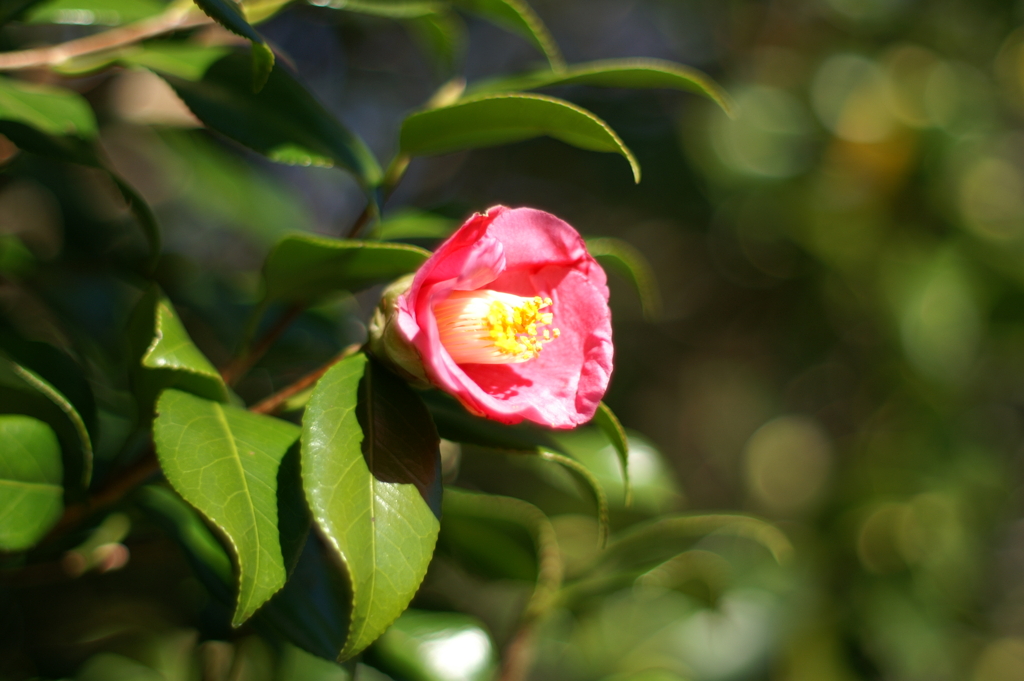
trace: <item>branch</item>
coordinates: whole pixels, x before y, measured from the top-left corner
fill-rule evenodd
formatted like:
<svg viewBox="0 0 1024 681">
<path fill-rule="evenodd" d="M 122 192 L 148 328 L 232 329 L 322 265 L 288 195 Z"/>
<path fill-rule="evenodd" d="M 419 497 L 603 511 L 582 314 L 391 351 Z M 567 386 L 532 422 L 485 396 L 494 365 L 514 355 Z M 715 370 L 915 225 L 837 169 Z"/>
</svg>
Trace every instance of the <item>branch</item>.
<svg viewBox="0 0 1024 681">
<path fill-rule="evenodd" d="M 288 328 L 291 324 L 304 310 L 304 306 L 297 303 L 289 307 L 279 318 L 272 328 L 250 349 L 245 351 L 225 367 L 221 372 L 222 378 L 228 385 L 232 385 L 249 371 L 273 345 Z"/>
<path fill-rule="evenodd" d="M 314 385 L 327 371 L 337 363 L 355 353 L 361 348 L 361 344 L 354 344 L 347 347 L 337 356 L 311 373 L 307 374 L 283 389 L 271 395 L 249 408 L 251 412 L 261 414 L 273 414 L 289 399 Z"/>
<path fill-rule="evenodd" d="M 130 45 L 137 42 L 169 32 L 213 23 L 213 19 L 190 7 L 174 7 L 164 13 L 106 31 L 56 45 L 11 52 L 0 53 L 0 71 L 5 71 L 57 65 L 71 59 Z"/>
</svg>

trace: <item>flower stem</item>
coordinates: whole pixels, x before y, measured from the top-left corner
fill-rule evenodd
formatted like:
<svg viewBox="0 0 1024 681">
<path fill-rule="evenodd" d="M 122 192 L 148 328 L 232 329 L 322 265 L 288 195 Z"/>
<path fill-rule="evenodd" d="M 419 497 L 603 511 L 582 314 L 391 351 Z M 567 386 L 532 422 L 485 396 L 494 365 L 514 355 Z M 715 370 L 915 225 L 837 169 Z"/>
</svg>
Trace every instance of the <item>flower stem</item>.
<svg viewBox="0 0 1024 681">
<path fill-rule="evenodd" d="M 307 374 L 281 390 L 265 398 L 248 409 L 252 412 L 262 414 L 273 414 L 289 399 L 314 385 L 328 370 L 338 362 L 352 355 L 362 347 L 360 344 L 352 344 L 332 359 L 317 369 Z"/>
<path fill-rule="evenodd" d="M 303 311 L 306 306 L 296 303 L 291 306 L 279 317 L 277 321 L 257 343 L 250 348 L 246 349 L 221 371 L 222 378 L 228 385 L 232 385 L 245 375 L 265 354 Z"/>
</svg>

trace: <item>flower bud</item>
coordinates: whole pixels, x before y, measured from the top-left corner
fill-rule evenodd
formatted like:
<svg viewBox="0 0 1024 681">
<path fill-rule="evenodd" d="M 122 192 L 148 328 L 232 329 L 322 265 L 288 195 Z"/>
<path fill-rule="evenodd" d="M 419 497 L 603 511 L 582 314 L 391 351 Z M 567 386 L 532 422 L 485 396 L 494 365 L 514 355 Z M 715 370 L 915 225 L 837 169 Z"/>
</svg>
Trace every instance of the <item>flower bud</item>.
<svg viewBox="0 0 1024 681">
<path fill-rule="evenodd" d="M 410 274 L 396 280 L 383 291 L 381 300 L 368 326 L 368 343 L 371 353 L 407 381 L 419 387 L 429 387 L 430 383 L 426 376 L 420 356 L 410 342 L 398 331 L 396 323 L 396 300 L 409 289 L 413 281 L 414 275 Z"/>
</svg>

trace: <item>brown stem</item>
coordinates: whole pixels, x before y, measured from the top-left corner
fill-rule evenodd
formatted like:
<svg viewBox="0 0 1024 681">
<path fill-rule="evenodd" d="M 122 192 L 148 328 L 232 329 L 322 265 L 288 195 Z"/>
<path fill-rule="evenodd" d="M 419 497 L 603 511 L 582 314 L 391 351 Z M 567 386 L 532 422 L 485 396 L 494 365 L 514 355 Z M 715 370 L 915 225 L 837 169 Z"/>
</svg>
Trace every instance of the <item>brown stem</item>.
<svg viewBox="0 0 1024 681">
<path fill-rule="evenodd" d="M 159 35 L 173 31 L 213 23 L 211 18 L 191 8 L 174 8 L 163 13 L 131 24 L 56 45 L 11 52 L 0 53 L 0 71 L 51 66 L 62 63 L 70 59 L 129 45 Z"/>
<path fill-rule="evenodd" d="M 502 662 L 499 681 L 524 681 L 533 663 L 534 657 L 534 649 L 533 645 L 534 633 L 533 622 L 527 622 L 522 624 L 506 647 Z"/>
<path fill-rule="evenodd" d="M 244 352 L 221 371 L 222 378 L 227 384 L 232 385 L 249 371 L 273 345 L 292 323 L 304 310 L 304 305 L 296 303 L 289 307 L 279 318 L 273 327 L 251 348 Z"/>
<path fill-rule="evenodd" d="M 366 207 L 353 224 L 345 238 L 354 239 L 371 218 L 374 212 L 373 200 L 369 200 Z"/>
<path fill-rule="evenodd" d="M 53 538 L 66 532 L 96 511 L 113 505 L 119 501 L 130 491 L 157 473 L 160 469 L 154 450 L 151 448 L 139 459 L 126 468 L 116 477 L 111 479 L 84 503 L 68 507 L 61 518 L 47 536 Z"/>
<path fill-rule="evenodd" d="M 359 350 L 361 346 L 357 343 L 347 347 L 337 356 L 311 373 L 307 374 L 283 389 L 271 395 L 249 408 L 250 412 L 262 414 L 273 414 L 289 399 L 312 386 L 332 367 L 338 362 L 353 354 Z"/>
</svg>

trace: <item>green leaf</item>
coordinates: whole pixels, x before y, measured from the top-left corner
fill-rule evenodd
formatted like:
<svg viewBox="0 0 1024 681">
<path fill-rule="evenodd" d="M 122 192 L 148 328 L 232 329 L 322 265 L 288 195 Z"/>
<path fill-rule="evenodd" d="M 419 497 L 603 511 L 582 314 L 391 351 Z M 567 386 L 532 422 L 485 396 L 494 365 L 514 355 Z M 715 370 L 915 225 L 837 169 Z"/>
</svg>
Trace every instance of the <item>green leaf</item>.
<svg viewBox="0 0 1024 681">
<path fill-rule="evenodd" d="M 405 612 L 374 645 L 374 657 L 382 669 L 408 681 L 451 681 L 455 675 L 461 681 L 492 681 L 497 668 L 498 658 L 496 646 L 482 623 L 474 617 L 458 612 L 432 612 L 409 609 Z M 458 669 L 457 674 L 453 674 L 453 669 Z"/>
<path fill-rule="evenodd" d="M 592 256 L 604 267 L 623 277 L 633 285 L 640 299 L 644 317 L 649 321 L 657 321 L 661 314 L 661 300 L 652 266 L 646 258 L 632 245 L 620 239 L 603 237 L 587 239 L 587 247 Z"/>
<path fill-rule="evenodd" d="M 599 543 L 602 547 L 606 544 L 610 527 L 607 495 L 602 485 L 596 476 L 581 462 L 569 456 L 548 451 L 541 450 L 539 454 L 541 459 L 557 463 L 569 470 L 584 481 L 593 494 L 597 507 L 599 530 Z"/>
<path fill-rule="evenodd" d="M 48 23 L 80 25 L 97 25 L 114 26 L 137 21 L 167 10 L 166 5 L 156 0 L 50 0 L 26 13 L 24 21 L 30 24 Z"/>
<path fill-rule="evenodd" d="M 765 521 L 749 516 L 737 514 L 707 514 L 703 515 L 678 515 L 659 518 L 630 528 L 614 539 L 602 557 L 601 564 L 605 570 L 619 570 L 651 566 L 659 564 L 689 548 L 696 539 L 710 535 L 718 535 L 740 537 L 762 545 L 781 563 L 787 561 L 794 550 L 785 534 L 775 526 Z"/>
<path fill-rule="evenodd" d="M 440 154 L 525 140 L 546 135 L 586 150 L 621 154 L 629 163 L 636 182 L 640 181 L 640 168 L 633 154 L 606 123 L 589 111 L 559 99 L 535 94 L 498 94 L 473 97 L 461 100 L 451 105 L 413 113 L 403 122 L 400 139 L 401 153 L 416 156 Z"/>
<path fill-rule="evenodd" d="M 363 354 L 355 354 L 332 367 L 318 383 L 303 417 L 302 470 L 306 498 L 315 522 L 332 551 L 341 560 L 352 594 L 351 613 L 348 636 L 337 657 L 347 659 L 361 651 L 380 635 L 407 606 L 426 573 L 438 534 L 441 494 L 439 440 L 426 408 L 409 386 Z"/>
<path fill-rule="evenodd" d="M 549 608 L 562 584 L 564 568 L 555 530 L 546 515 L 534 505 L 516 498 L 471 492 L 450 487 L 445 490 L 444 511 L 439 544 L 466 566 L 481 568 L 487 577 L 527 579 L 536 583 L 534 592 L 524 611 L 526 617 L 538 616 Z M 529 556 L 522 556 L 523 548 L 515 540 L 516 528 L 526 532 L 531 543 Z"/>
<path fill-rule="evenodd" d="M 146 203 L 132 188 L 103 162 L 90 143 L 97 135 L 96 121 L 92 111 L 85 99 L 76 93 L 62 89 L 28 84 L 0 77 L 0 132 L 25 151 L 59 160 L 102 169 L 107 172 L 124 197 L 150 245 L 150 267 L 154 266 L 161 247 L 160 231 L 154 215 Z"/>
<path fill-rule="evenodd" d="M 26 549 L 36 544 L 58 520 L 63 510 L 63 499 L 61 451 L 56 435 L 48 425 L 31 417 L 19 415 L 0 415 L 0 551 L 16 551 Z"/>
<path fill-rule="evenodd" d="M 292 235 L 279 242 L 269 254 L 263 268 L 265 295 L 268 300 L 307 301 L 340 291 L 357 291 L 379 283 L 384 283 L 413 272 L 430 256 L 430 252 L 416 246 L 365 241 L 334 239 L 309 235 Z"/>
<path fill-rule="evenodd" d="M 277 501 L 277 477 L 282 458 L 298 437 L 299 428 L 289 423 L 204 399 L 176 390 L 167 390 L 160 397 L 153 429 L 157 455 L 165 476 L 178 493 L 222 532 L 229 542 L 236 561 L 239 585 L 237 603 L 232 620 L 233 626 L 239 626 L 285 584 L 286 572 L 279 536 Z"/>
<path fill-rule="evenodd" d="M 133 338 L 146 385 L 143 391 L 148 393 L 151 400 L 160 390 L 172 386 L 212 400 L 228 402 L 228 389 L 219 373 L 192 341 L 170 302 L 156 287 L 152 287 L 141 299 L 130 323 L 131 334 Z"/>
<path fill-rule="evenodd" d="M 191 81 L 200 80 L 211 65 L 231 52 L 230 48 L 219 45 L 202 45 L 172 41 L 151 41 L 135 46 L 119 55 L 118 60 L 126 64 L 144 67 L 153 71 L 169 74 Z"/>
<path fill-rule="evenodd" d="M 22 123 L 49 135 L 60 136 L 70 135 L 90 139 L 96 137 L 97 129 L 94 114 L 85 99 L 76 93 L 65 89 L 27 83 L 0 76 L 0 120 Z"/>
<path fill-rule="evenodd" d="M 382 179 L 382 171 L 377 161 L 363 142 L 340 123 L 291 75 L 279 64 L 275 64 L 263 89 L 258 94 L 243 86 L 249 66 L 244 54 L 233 53 L 212 64 L 199 82 L 159 72 L 200 120 L 208 127 L 278 162 L 295 165 L 340 166 L 350 170 L 366 188 L 376 187 Z"/>
<path fill-rule="evenodd" d="M 332 0 L 328 3 L 329 7 L 357 13 L 399 19 L 407 19 L 423 17 L 444 11 L 444 3 L 418 0 Z"/>
<path fill-rule="evenodd" d="M 407 239 L 438 239 L 445 238 L 451 234 L 458 225 L 458 221 L 427 212 L 410 209 L 405 209 L 388 216 L 375 225 L 374 233 L 377 238 L 385 241 Z"/>
<path fill-rule="evenodd" d="M 247 21 L 241 5 L 234 0 L 193 0 L 196 4 L 209 16 L 222 26 L 233 33 L 249 40 L 252 46 L 251 63 L 252 92 L 259 93 L 266 84 L 274 66 L 275 60 L 274 54 L 267 44 L 265 40 Z"/>
<path fill-rule="evenodd" d="M 521 91 L 553 86 L 580 84 L 593 86 L 638 89 L 673 89 L 697 93 L 707 97 L 718 104 L 731 116 L 735 114 L 735 106 L 727 93 L 704 73 L 686 66 L 662 60 L 635 58 L 627 59 L 604 60 L 571 65 L 562 70 L 540 70 L 519 75 L 490 79 L 472 84 L 466 94 L 477 94 Z"/>
<path fill-rule="evenodd" d="M 631 505 L 632 495 L 632 490 L 629 477 L 629 443 L 625 432 L 617 417 L 604 402 L 600 402 L 594 417 L 593 422 L 605 435 L 618 453 L 625 487 L 625 498 L 624 502 L 627 507 Z"/>
<path fill-rule="evenodd" d="M 565 63 L 558 47 L 548 29 L 529 5 L 522 0 L 457 0 L 458 4 L 466 10 L 479 15 L 490 21 L 524 37 L 534 45 L 545 55 L 552 69 L 558 70 L 564 68 Z"/>
<path fill-rule="evenodd" d="M 35 396 L 41 396 L 61 413 L 63 418 L 45 418 L 51 425 L 60 430 L 70 432 L 70 437 L 65 438 L 75 442 L 82 455 L 82 485 L 87 488 L 91 481 L 94 454 L 91 437 L 83 419 L 73 403 L 47 380 L 34 371 L 0 352 L 0 386 L 13 390 L 15 394 L 2 398 L 4 411 L 16 413 L 31 411 L 36 416 L 38 407 L 30 401 L 23 403 L 18 393 L 29 393 Z"/>
<path fill-rule="evenodd" d="M 464 407 L 453 398 L 440 391 L 430 391 L 421 395 L 431 413 L 440 435 L 445 439 L 486 448 L 515 452 L 537 453 L 542 448 L 564 453 L 566 452 L 548 430 L 526 422 L 514 425 L 507 425 L 488 419 L 469 414 Z"/>
<path fill-rule="evenodd" d="M 464 51 L 466 40 L 466 28 L 459 16 L 453 12 L 436 12 L 405 20 L 406 25 L 423 48 L 435 58 L 442 73 L 450 73 L 459 61 Z"/>
</svg>

